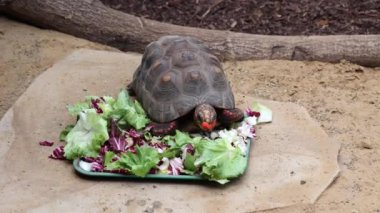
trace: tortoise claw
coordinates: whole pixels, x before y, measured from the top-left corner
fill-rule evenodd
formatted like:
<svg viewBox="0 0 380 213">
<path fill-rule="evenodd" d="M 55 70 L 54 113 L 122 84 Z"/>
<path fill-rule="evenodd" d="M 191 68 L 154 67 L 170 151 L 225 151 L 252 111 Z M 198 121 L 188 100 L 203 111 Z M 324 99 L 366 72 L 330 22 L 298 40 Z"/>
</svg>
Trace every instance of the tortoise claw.
<svg viewBox="0 0 380 213">
<path fill-rule="evenodd" d="M 126 87 L 128 88 L 126 88 L 129 95 L 130 96 L 135 96 L 136 94 L 132 87 L 132 83 L 131 83 Z"/>
</svg>

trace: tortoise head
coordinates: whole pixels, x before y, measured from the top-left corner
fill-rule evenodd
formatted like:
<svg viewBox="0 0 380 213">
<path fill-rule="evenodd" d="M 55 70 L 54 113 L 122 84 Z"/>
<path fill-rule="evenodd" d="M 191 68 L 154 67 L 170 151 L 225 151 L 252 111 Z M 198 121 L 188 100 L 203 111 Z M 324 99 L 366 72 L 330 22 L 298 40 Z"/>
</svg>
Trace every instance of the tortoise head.
<svg viewBox="0 0 380 213">
<path fill-rule="evenodd" d="M 202 130 L 207 132 L 211 132 L 214 128 L 216 126 L 217 120 L 217 115 L 215 109 L 211 105 L 207 104 L 200 104 L 195 108 L 194 115 L 194 120 L 197 126 Z"/>
</svg>

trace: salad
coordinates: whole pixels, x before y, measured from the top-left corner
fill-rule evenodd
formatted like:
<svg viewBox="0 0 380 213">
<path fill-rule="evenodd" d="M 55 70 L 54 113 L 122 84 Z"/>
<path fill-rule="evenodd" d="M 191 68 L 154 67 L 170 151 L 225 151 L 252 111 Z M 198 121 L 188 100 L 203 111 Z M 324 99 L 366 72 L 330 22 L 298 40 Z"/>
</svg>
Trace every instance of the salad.
<svg viewBox="0 0 380 213">
<path fill-rule="evenodd" d="M 50 158 L 70 161 L 80 159 L 79 164 L 82 169 L 93 172 L 102 172 L 126 174 L 144 177 L 149 174 L 184 175 L 196 175 L 223 184 L 243 174 L 247 166 L 249 150 L 248 145 L 256 136 L 255 126 L 260 123 L 270 122 L 272 118 L 272 111 L 259 103 L 253 103 L 252 108 L 245 111 L 245 117 L 243 121 L 235 124 L 229 129 L 214 131 L 207 135 L 191 134 L 177 130 L 174 135 L 169 135 L 162 137 L 152 136 L 149 131 L 150 120 L 138 101 L 131 99 L 126 90 L 121 90 L 116 98 L 109 96 L 87 96 L 85 101 L 70 105 L 67 108 L 70 115 L 77 117 L 76 123 L 65 127 L 58 138 L 66 144 L 55 148 Z M 54 145 L 50 142 L 44 141 L 39 144 L 49 146 Z"/>
</svg>

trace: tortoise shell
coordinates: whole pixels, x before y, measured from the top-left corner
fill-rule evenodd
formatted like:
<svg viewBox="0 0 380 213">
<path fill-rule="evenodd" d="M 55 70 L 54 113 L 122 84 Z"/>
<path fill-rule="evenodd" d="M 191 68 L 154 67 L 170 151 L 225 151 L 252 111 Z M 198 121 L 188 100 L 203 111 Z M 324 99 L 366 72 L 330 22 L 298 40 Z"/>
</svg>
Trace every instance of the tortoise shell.
<svg viewBox="0 0 380 213">
<path fill-rule="evenodd" d="M 135 72 L 132 81 L 131 88 L 151 119 L 157 122 L 163 123 L 172 121 L 188 113 L 195 108 L 198 104 L 206 103 L 218 108 L 227 109 L 231 109 L 235 108 L 234 97 L 230 86 L 222 69 L 221 63 L 215 55 L 203 44 L 199 40 L 190 37 L 172 36 L 164 36 L 157 41 L 150 43 L 146 48 L 140 65 Z"/>
</svg>

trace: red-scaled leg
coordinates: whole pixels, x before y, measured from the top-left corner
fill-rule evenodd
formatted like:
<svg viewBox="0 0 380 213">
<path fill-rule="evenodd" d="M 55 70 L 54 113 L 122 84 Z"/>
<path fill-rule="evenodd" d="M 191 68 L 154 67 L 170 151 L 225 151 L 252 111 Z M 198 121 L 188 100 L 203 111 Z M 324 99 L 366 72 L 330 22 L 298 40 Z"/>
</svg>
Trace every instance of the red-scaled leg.
<svg viewBox="0 0 380 213">
<path fill-rule="evenodd" d="M 151 125 L 151 131 L 152 135 L 159 136 L 167 135 L 170 134 L 174 133 L 178 126 L 176 121 L 171 121 L 173 122 L 165 123 L 158 123 L 152 122 Z"/>
<path fill-rule="evenodd" d="M 241 109 L 235 108 L 233 109 L 223 109 L 219 115 L 219 121 L 223 124 L 233 124 L 231 123 L 237 122 L 243 119 L 244 115 L 244 113 Z"/>
</svg>

